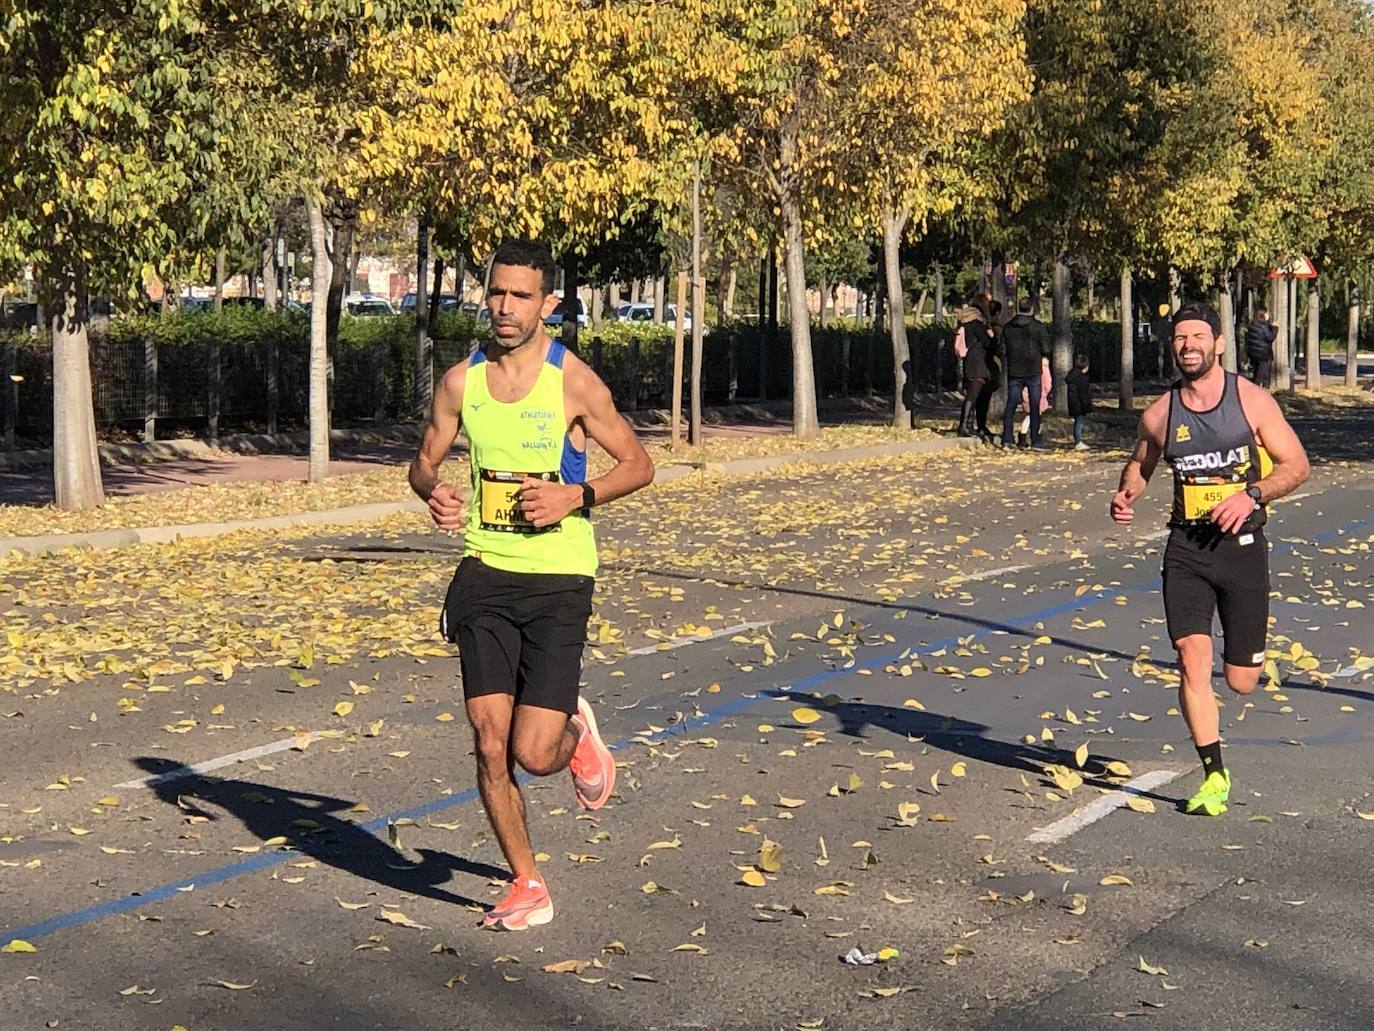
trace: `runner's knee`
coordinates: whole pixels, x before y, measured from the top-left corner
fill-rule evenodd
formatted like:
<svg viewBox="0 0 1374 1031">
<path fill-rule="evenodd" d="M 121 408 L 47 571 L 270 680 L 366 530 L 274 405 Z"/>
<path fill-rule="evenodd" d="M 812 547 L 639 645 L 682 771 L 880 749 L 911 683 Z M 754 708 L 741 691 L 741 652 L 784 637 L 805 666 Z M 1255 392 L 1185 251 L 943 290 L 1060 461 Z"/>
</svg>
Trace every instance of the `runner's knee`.
<svg viewBox="0 0 1374 1031">
<path fill-rule="evenodd" d="M 478 732 L 475 749 L 479 765 L 487 774 L 507 774 L 509 770 L 509 755 L 507 743 L 503 736 L 495 734 L 483 734 Z"/>
<path fill-rule="evenodd" d="M 557 762 L 556 747 L 548 743 L 517 739 L 512 745 L 512 752 L 516 761 L 521 767 L 534 776 L 546 776 L 557 771 Z"/>
<path fill-rule="evenodd" d="M 1259 667 L 1238 666 L 1227 664 L 1225 670 L 1227 684 L 1236 694 L 1247 695 L 1253 692 L 1257 685 L 1261 671 Z"/>
</svg>

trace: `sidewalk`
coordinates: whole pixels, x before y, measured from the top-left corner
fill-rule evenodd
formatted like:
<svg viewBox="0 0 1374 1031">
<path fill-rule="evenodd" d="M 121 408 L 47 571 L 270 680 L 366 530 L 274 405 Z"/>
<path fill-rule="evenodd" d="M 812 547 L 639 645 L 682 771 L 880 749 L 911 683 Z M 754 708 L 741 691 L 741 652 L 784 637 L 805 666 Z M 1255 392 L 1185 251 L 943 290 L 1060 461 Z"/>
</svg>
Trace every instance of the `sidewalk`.
<svg viewBox="0 0 1374 1031">
<path fill-rule="evenodd" d="M 102 445 L 102 473 L 107 496 L 125 497 L 208 484 L 306 479 L 308 464 L 305 433 L 245 434 L 225 437 L 215 449 L 199 439 L 160 441 L 155 444 Z M 406 466 L 414 455 L 422 427 L 417 422 L 360 430 L 337 430 L 332 433 L 330 476 Z M 0 454 L 0 505 L 46 505 L 54 499 L 49 451 Z M 787 402 L 768 402 L 705 410 L 704 433 L 709 438 L 788 434 L 791 430 L 790 409 Z M 882 423 L 889 417 L 886 399 L 879 398 L 822 403 L 822 425 L 837 425 L 845 422 Z M 627 414 L 645 443 L 667 443 L 669 412 L 651 410 Z M 466 452 L 460 439 L 454 453 Z"/>
<path fill-rule="evenodd" d="M 414 498 L 224 521 L 135 526 L 0 537 L 0 553 L 40 554 L 62 548 L 77 547 L 101 549 L 218 536 L 242 530 L 285 529 L 300 526 L 345 526 L 369 523 L 405 512 L 424 513 L 425 507 Z M 778 454 L 722 460 L 663 462 L 658 465 L 655 482 L 663 484 L 699 473 L 726 475 L 753 475 L 798 462 L 833 464 L 877 458 L 976 448 L 978 443 L 971 438 L 928 437 L 909 441 L 873 443 L 854 447 L 807 449 L 799 443 L 797 450 Z M 190 486 L 304 475 L 306 459 L 300 456 L 274 455 L 230 456 L 200 459 L 173 459 L 150 466 L 115 466 L 111 471 L 127 494 L 139 494 Z M 410 448 L 374 444 L 357 447 L 352 458 L 331 464 L 331 474 L 401 465 L 414 453 Z M 712 435 L 782 434 L 791 428 L 786 424 L 740 424 L 712 427 Z M 8 475 L 20 490 L 36 491 L 36 481 L 47 471 Z M 649 439 L 666 438 L 666 427 L 642 432 Z M 114 494 L 109 477 L 106 491 Z"/>
</svg>

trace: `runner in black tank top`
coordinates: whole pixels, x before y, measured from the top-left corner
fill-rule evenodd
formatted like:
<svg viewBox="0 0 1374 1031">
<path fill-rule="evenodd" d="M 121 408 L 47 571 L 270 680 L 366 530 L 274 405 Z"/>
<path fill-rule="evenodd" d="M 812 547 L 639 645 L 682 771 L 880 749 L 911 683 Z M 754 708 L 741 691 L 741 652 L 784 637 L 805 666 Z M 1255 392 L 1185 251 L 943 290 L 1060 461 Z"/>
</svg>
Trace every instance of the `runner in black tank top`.
<svg viewBox="0 0 1374 1031">
<path fill-rule="evenodd" d="M 1173 468 L 1174 494 L 1163 566 L 1164 599 L 1169 634 L 1180 656 L 1180 707 L 1203 764 L 1204 783 L 1184 808 L 1214 816 L 1225 812 L 1231 780 L 1222 760 L 1217 705 L 1211 687 L 1213 617 L 1221 617 L 1226 681 L 1237 694 L 1249 694 L 1256 687 L 1266 648 L 1269 584 L 1264 526 L 1268 503 L 1289 493 L 1306 480 L 1309 471 L 1305 452 L 1270 394 L 1222 369 L 1219 363 L 1225 347 L 1218 316 L 1206 305 L 1192 304 L 1182 307 L 1174 317 L 1172 348 L 1182 379 L 1142 415 L 1137 444 L 1110 505 L 1112 517 L 1123 525 L 1132 522 L 1134 502 L 1143 491 L 1161 457 Z"/>
</svg>

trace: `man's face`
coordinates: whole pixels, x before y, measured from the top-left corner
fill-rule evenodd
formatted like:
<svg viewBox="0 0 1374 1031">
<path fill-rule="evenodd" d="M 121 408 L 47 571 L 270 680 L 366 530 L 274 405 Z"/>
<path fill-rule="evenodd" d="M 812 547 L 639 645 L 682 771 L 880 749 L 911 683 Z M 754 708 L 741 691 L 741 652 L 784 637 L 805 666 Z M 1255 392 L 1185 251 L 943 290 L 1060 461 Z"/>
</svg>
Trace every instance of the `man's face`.
<svg viewBox="0 0 1374 1031">
<path fill-rule="evenodd" d="M 508 349 L 518 349 L 533 340 L 540 330 L 543 320 L 558 306 L 559 298 L 554 294 L 543 293 L 541 271 L 524 266 L 497 264 L 491 268 L 486 298 L 495 336 L 500 345 Z"/>
<path fill-rule="evenodd" d="M 1179 323 L 1174 329 L 1172 344 L 1176 364 L 1183 378 L 1191 382 L 1202 378 L 1215 366 L 1225 347 L 1224 337 L 1213 333 L 1211 326 L 1203 320 L 1188 320 Z"/>
</svg>

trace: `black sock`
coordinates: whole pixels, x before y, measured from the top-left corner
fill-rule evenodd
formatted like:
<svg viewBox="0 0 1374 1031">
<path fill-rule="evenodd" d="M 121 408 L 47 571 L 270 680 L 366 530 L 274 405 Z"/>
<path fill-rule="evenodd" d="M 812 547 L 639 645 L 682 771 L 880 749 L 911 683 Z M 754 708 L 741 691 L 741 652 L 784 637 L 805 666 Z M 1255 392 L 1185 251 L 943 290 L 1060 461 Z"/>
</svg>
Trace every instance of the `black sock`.
<svg viewBox="0 0 1374 1031">
<path fill-rule="evenodd" d="M 1202 746 L 1195 746 L 1203 767 L 1204 777 L 1214 772 L 1224 772 L 1224 766 L 1221 753 L 1221 744 L 1219 740 L 1208 745 Z"/>
</svg>

